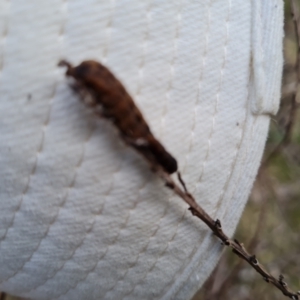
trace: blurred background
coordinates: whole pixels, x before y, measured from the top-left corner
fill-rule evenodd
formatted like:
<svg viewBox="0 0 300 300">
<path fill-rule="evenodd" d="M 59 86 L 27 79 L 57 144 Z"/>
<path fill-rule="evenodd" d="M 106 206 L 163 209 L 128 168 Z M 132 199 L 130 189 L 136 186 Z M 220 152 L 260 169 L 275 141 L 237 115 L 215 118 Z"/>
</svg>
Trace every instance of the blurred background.
<svg viewBox="0 0 300 300">
<path fill-rule="evenodd" d="M 285 0 L 285 27 L 284 50 L 285 61 L 282 84 L 282 95 L 280 111 L 271 121 L 269 135 L 262 163 L 248 203 L 243 214 L 235 235 L 237 239 L 243 242 L 250 253 L 255 253 L 260 261 L 272 275 L 278 277 L 281 273 L 293 291 L 300 290 L 300 240 L 299 236 L 300 226 L 300 112 L 300 87 L 298 83 L 300 79 L 300 50 L 298 32 L 300 36 L 300 0 Z M 226 248 L 215 270 L 200 291 L 194 296 L 193 300 L 235 299 L 244 300 L 258 299 L 263 300 L 284 298 L 280 291 L 268 284 L 247 264 L 239 259 Z M 10 296 L 0 292 L 0 300 L 20 300 L 20 298 Z"/>
</svg>

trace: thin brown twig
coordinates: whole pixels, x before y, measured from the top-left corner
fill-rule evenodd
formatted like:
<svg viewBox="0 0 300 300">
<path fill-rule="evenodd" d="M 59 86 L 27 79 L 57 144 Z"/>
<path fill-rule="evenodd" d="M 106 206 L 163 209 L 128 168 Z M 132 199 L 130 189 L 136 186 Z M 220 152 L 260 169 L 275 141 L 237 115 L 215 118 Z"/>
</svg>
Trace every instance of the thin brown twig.
<svg viewBox="0 0 300 300">
<path fill-rule="evenodd" d="M 163 179 L 167 187 L 174 191 L 177 195 L 187 203 L 192 214 L 200 219 L 212 230 L 213 234 L 221 240 L 223 245 L 230 247 L 235 254 L 250 264 L 263 278 L 267 282 L 272 284 L 280 290 L 283 294 L 291 299 L 295 300 L 299 300 L 300 292 L 295 293 L 290 290 L 289 289 L 284 279 L 283 275 L 280 275 L 278 279 L 277 279 L 267 272 L 265 268 L 260 264 L 255 255 L 251 255 L 246 249 L 242 243 L 235 239 L 233 240 L 231 239 L 223 232 L 220 220 L 218 219 L 215 220 L 211 218 L 201 206 L 197 204 L 194 198 L 189 192 L 185 191 L 174 181 L 170 175 L 164 171 L 158 166 L 156 166 L 156 171 L 159 176 Z"/>
<path fill-rule="evenodd" d="M 2 292 L 0 292 L 0 300 L 5 300 L 6 298 L 6 294 Z"/>
<path fill-rule="evenodd" d="M 255 251 L 259 241 L 259 236 L 261 232 L 261 228 L 263 228 L 263 224 L 265 220 L 265 216 L 267 208 L 267 197 L 263 197 L 262 202 L 263 202 L 262 207 L 260 210 L 255 232 L 250 241 L 247 248 L 248 248 L 248 252 L 252 252 Z M 234 267 L 223 282 L 221 284 L 217 291 L 211 294 L 212 295 L 206 299 L 220 299 L 225 293 L 225 292 L 228 288 L 241 269 L 243 261 L 241 259 Z M 260 182 L 259 179 L 258 182 Z"/>
</svg>

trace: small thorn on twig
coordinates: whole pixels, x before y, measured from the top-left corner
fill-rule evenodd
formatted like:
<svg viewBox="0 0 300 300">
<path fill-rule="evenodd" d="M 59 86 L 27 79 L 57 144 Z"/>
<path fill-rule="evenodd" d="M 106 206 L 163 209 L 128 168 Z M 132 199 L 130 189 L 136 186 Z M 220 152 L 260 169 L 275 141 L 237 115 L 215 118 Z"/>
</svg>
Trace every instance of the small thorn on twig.
<svg viewBox="0 0 300 300">
<path fill-rule="evenodd" d="M 236 239 L 234 239 L 234 242 L 240 246 L 242 246 L 240 242 Z"/>
<path fill-rule="evenodd" d="M 281 281 L 285 278 L 284 277 L 281 273 L 279 276 L 279 281 Z"/>
<path fill-rule="evenodd" d="M 221 223 L 219 219 L 216 219 L 215 222 L 214 226 L 215 224 L 215 226 L 218 230 L 222 229 Z"/>
<path fill-rule="evenodd" d="M 186 195 L 192 199 L 194 200 L 193 196 L 188 192 L 186 192 Z"/>
<path fill-rule="evenodd" d="M 279 276 L 279 283 L 284 287 L 288 286 L 287 285 L 287 284 L 284 280 L 283 282 L 284 277 L 281 273 Z"/>
<path fill-rule="evenodd" d="M 250 262 L 254 265 L 258 265 L 258 260 L 257 260 L 255 255 L 251 255 L 253 256 L 250 256 Z"/>
<path fill-rule="evenodd" d="M 165 185 L 166 186 L 170 188 L 170 189 L 174 189 L 174 184 L 169 182 L 166 182 Z"/>
<path fill-rule="evenodd" d="M 178 179 L 182 186 L 186 194 L 189 194 L 185 184 L 181 176 L 181 173 L 178 171 L 177 173 Z"/>
<path fill-rule="evenodd" d="M 174 181 L 170 174 L 166 174 L 165 172 L 158 168 L 160 177 L 164 180 L 166 186 L 170 188 L 180 197 L 188 204 L 188 209 L 192 215 L 197 217 L 207 224 L 207 225 L 211 230 L 213 234 L 217 236 L 220 240 L 222 245 L 229 246 L 232 250 L 232 252 L 250 264 L 257 272 L 261 274 L 262 278 L 268 283 L 270 283 L 282 291 L 283 294 L 291 299 L 300 300 L 300 292 L 297 294 L 290 291 L 287 286 L 287 283 L 283 281 L 284 277 L 280 274 L 279 279 L 277 279 L 267 273 L 258 261 L 255 255 L 250 255 L 246 249 L 243 244 L 236 239 L 233 240 L 226 236 L 222 229 L 222 225 L 220 219 L 214 219 L 207 214 L 202 207 L 198 205 L 193 195 L 189 194 L 185 188 L 184 190 L 184 183 L 182 183 L 182 188 L 178 183 Z M 178 178 L 181 178 L 179 173 Z"/>
<path fill-rule="evenodd" d="M 230 245 L 228 241 L 227 240 L 225 241 L 221 241 L 220 245 L 221 244 L 223 246 L 229 246 Z"/>
<path fill-rule="evenodd" d="M 188 210 L 190 210 L 193 216 L 196 216 L 197 214 L 196 210 L 192 207 L 189 207 Z"/>
</svg>

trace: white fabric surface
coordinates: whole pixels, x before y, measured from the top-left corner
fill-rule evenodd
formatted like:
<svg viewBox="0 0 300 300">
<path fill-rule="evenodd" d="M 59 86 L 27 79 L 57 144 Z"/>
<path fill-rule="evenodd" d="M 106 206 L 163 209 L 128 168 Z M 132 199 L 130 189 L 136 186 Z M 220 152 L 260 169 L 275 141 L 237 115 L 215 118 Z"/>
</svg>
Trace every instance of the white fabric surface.
<svg viewBox="0 0 300 300">
<path fill-rule="evenodd" d="M 232 235 L 244 207 L 259 165 L 267 134 L 270 114 L 275 114 L 278 108 L 282 65 L 283 5 L 281 0 L 185 0 L 168 1 L 110 0 L 0 0 L 0 56 L 1 62 L 0 87 L 0 290 L 16 295 L 36 299 L 190 299 L 212 271 L 220 256 L 222 248 L 219 242 L 199 220 L 191 216 L 185 204 L 164 187 L 162 182 L 153 174 L 140 156 L 121 142 L 115 130 L 107 121 L 96 119 L 80 102 L 70 89 L 64 76 L 64 70 L 58 68 L 57 63 L 62 57 L 76 64 L 86 59 L 96 59 L 106 64 L 126 86 L 144 114 L 154 133 L 179 162 L 179 168 L 189 188 L 199 203 L 214 217 L 220 219 L 227 234 Z"/>
</svg>

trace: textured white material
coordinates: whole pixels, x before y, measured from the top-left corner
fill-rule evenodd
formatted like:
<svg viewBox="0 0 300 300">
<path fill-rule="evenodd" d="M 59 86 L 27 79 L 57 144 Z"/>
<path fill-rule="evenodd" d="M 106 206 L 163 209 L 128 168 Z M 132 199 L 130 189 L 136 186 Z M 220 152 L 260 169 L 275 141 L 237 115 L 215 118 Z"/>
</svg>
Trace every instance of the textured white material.
<svg viewBox="0 0 300 300">
<path fill-rule="evenodd" d="M 282 25 L 283 6 L 281 0 L 200 0 L 196 1 L 122 0 L 103 1 L 97 0 L 0 0 L 0 54 L 1 62 L 0 87 L 0 289 L 12 294 L 35 299 L 190 299 L 212 271 L 221 253 L 220 243 L 202 223 L 187 212 L 187 206 L 167 189 L 138 154 L 123 145 L 114 129 L 107 121 L 96 119 L 81 103 L 68 86 L 62 70 L 57 68 L 58 60 L 65 58 L 76 64 L 86 59 L 95 59 L 105 63 L 124 83 L 138 104 L 154 133 L 176 158 L 185 181 L 197 200 L 213 217 L 221 219 L 226 233 L 232 235 L 244 207 L 259 165 L 267 134 L 270 114 L 277 113 L 282 63 Z"/>
</svg>

